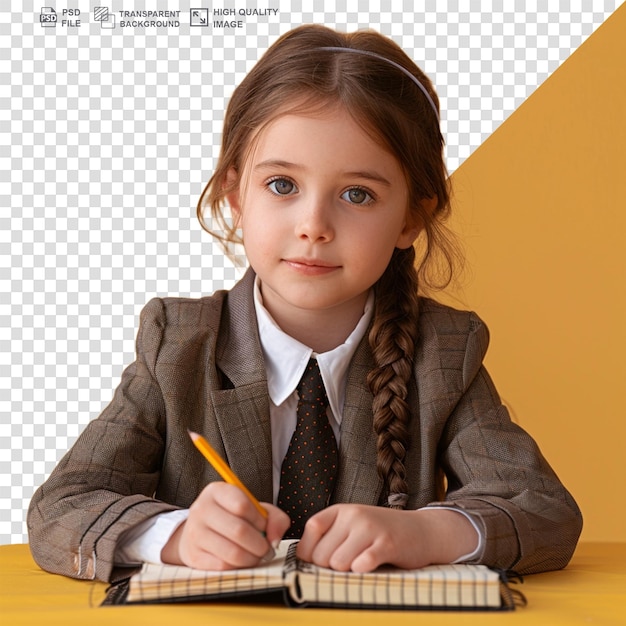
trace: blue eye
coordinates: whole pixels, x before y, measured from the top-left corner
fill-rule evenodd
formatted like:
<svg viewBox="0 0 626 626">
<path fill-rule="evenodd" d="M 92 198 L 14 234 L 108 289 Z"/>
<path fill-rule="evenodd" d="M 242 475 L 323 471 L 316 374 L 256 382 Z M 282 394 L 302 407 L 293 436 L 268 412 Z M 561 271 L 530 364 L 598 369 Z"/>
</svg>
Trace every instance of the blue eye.
<svg viewBox="0 0 626 626">
<path fill-rule="evenodd" d="M 364 189 L 359 187 L 355 187 L 350 189 L 343 193 L 341 197 L 349 203 L 360 205 L 368 204 L 375 199 Z"/>
<path fill-rule="evenodd" d="M 284 178 L 276 178 L 268 183 L 268 187 L 271 191 L 277 195 L 285 196 L 290 195 L 296 192 L 297 188 L 295 184 L 288 179 Z"/>
</svg>

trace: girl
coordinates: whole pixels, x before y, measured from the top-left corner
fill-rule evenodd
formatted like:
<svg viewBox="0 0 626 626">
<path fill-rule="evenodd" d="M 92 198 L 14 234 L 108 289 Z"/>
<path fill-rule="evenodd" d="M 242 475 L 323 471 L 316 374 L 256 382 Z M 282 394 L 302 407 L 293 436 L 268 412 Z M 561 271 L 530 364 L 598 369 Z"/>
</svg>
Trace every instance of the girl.
<svg viewBox="0 0 626 626">
<path fill-rule="evenodd" d="M 174 298 L 154 299 L 142 311 L 135 362 L 126 369 L 111 404 L 86 429 L 31 501 L 28 522 L 33 556 L 43 568 L 75 577 L 115 580 L 146 559 L 217 570 L 256 565 L 283 536 L 300 536 L 299 557 L 338 570 L 369 571 L 386 562 L 405 568 L 456 561 L 475 562 L 526 573 L 563 567 L 571 556 L 581 529 L 581 513 L 530 437 L 510 420 L 482 363 L 488 341 L 487 329 L 476 315 L 442 306 L 417 293 L 450 279 L 454 254 L 441 225 L 449 210 L 449 190 L 443 158 L 437 97 L 428 79 L 395 44 L 373 31 L 341 34 L 320 26 L 303 26 L 284 35 L 267 52 L 234 93 L 227 109 L 220 159 L 197 207 L 200 221 L 209 232 L 204 209 L 209 206 L 226 245 L 242 241 L 251 267 L 234 289 L 197 300 Z M 265 507 L 265 518 L 238 488 L 223 483 L 193 447 L 187 429 L 203 433 Z M 312 464 L 322 469 L 299 485 L 298 447 L 322 456 Z M 323 443 L 300 442 L 299 435 L 319 429 Z M 316 379 L 322 381 L 299 386 L 303 373 Z M 302 427 L 300 419 L 312 419 L 315 424 Z"/>
</svg>

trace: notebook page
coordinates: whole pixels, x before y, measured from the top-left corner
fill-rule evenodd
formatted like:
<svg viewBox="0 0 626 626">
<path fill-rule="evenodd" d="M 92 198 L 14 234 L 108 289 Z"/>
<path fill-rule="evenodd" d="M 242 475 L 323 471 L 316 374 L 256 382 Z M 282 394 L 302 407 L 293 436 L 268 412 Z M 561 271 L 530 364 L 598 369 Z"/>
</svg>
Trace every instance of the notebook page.
<svg viewBox="0 0 626 626">
<path fill-rule="evenodd" d="M 314 603 L 363 606 L 491 607 L 501 606 L 499 574 L 483 566 L 467 565 L 453 565 L 431 566 L 417 570 L 405 571 L 392 568 L 381 568 L 373 572 L 365 574 L 339 572 L 302 563 L 298 574 L 300 594 L 299 600 Z"/>
<path fill-rule="evenodd" d="M 281 588 L 284 558 L 289 544 L 285 543 L 280 546 L 273 560 L 253 568 L 223 571 L 206 571 L 180 566 L 146 563 L 138 574 L 134 575 L 130 581 L 127 602 L 145 602 L 159 600 L 189 598 L 201 596 L 215 596 L 256 591 L 267 591 Z"/>
</svg>

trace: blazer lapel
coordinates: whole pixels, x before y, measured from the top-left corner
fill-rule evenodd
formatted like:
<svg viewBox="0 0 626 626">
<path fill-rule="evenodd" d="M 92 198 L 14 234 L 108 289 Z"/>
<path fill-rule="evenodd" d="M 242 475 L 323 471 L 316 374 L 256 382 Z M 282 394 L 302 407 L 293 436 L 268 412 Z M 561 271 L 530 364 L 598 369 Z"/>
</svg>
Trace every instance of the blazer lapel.
<svg viewBox="0 0 626 626">
<path fill-rule="evenodd" d="M 366 334 L 357 349 L 348 370 L 345 402 L 341 426 L 340 463 L 338 479 L 332 498 L 332 502 L 345 502 L 375 505 L 379 502 L 383 484 L 377 473 L 376 464 L 377 455 L 376 448 L 376 435 L 373 428 L 372 395 L 365 382 L 368 372 L 373 368 L 373 361 Z"/>
<path fill-rule="evenodd" d="M 254 273 L 249 269 L 242 280 L 228 293 L 222 313 L 221 326 L 216 348 L 216 366 L 232 384 L 232 389 L 214 389 L 210 394 L 217 425 L 221 433 L 228 464 L 242 481 L 259 500 L 272 502 L 272 455 L 271 432 L 266 374 L 255 315 L 253 299 Z"/>
<path fill-rule="evenodd" d="M 272 451 L 267 384 L 259 381 L 245 387 L 226 390 L 216 390 L 211 393 L 215 417 L 222 437 L 227 462 L 234 472 L 255 496 L 259 500 L 271 503 L 273 498 L 272 479 Z"/>
</svg>

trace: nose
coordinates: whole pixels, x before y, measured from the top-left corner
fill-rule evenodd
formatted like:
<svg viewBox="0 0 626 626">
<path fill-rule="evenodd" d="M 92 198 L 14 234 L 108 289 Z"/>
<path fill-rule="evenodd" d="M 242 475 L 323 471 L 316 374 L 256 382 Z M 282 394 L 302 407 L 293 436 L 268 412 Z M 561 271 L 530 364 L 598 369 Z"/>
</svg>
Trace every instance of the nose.
<svg viewBox="0 0 626 626">
<path fill-rule="evenodd" d="M 334 237 L 334 227 L 332 221 L 332 208 L 331 203 L 321 198 L 311 198 L 301 205 L 295 229 L 296 236 L 301 239 L 305 239 L 311 242 L 317 242 L 321 243 L 331 241 Z"/>
</svg>

